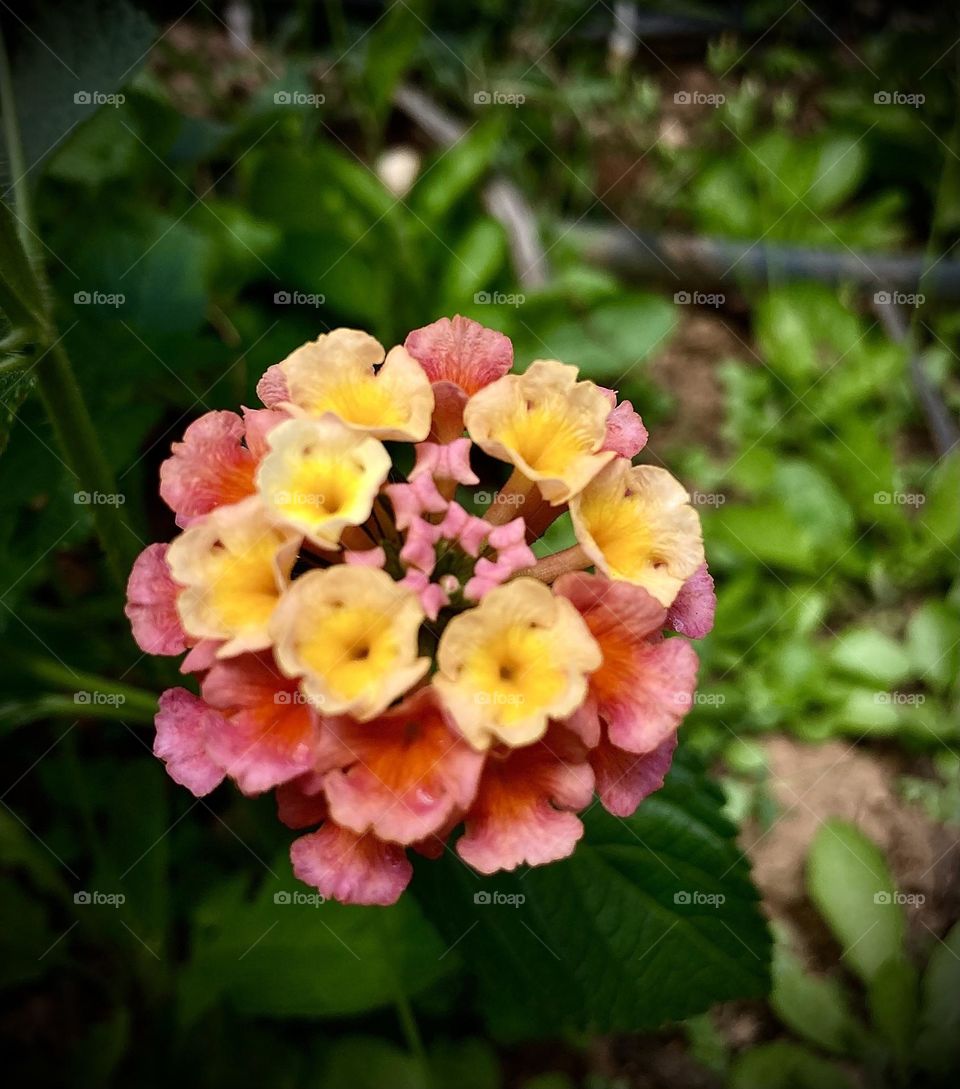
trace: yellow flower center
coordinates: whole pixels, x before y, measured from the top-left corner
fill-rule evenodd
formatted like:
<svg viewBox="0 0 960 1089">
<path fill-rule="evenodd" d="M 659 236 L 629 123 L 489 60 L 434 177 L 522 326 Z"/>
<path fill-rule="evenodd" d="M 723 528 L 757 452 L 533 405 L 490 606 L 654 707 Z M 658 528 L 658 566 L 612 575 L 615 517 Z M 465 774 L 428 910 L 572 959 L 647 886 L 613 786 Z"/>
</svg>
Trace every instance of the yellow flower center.
<svg viewBox="0 0 960 1089">
<path fill-rule="evenodd" d="M 396 636 L 379 610 L 345 605 L 334 609 L 317 624 L 313 633 L 300 644 L 300 655 L 304 665 L 310 670 L 324 677 L 327 685 L 340 698 L 350 700 L 361 694 L 394 666 L 399 652 Z"/>
</svg>

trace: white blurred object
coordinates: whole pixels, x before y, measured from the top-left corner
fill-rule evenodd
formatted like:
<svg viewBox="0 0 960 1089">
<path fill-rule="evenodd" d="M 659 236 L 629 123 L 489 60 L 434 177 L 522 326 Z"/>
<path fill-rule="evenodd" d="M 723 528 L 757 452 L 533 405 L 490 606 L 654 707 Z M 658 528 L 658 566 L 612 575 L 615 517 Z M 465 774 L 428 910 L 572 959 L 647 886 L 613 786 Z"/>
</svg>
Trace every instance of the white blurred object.
<svg viewBox="0 0 960 1089">
<path fill-rule="evenodd" d="M 375 170 L 377 175 L 389 191 L 399 198 L 403 198 L 411 189 L 420 171 L 421 165 L 421 157 L 417 150 L 407 145 L 398 145 L 385 151 L 376 159 Z"/>
<path fill-rule="evenodd" d="M 245 0 L 231 0 L 225 11 L 225 23 L 228 30 L 228 39 L 234 51 L 238 53 L 249 51 L 252 40 L 252 28 L 253 18 L 250 6 Z"/>
<path fill-rule="evenodd" d="M 639 41 L 637 31 L 639 20 L 637 6 L 628 0 L 617 0 L 613 12 L 613 22 L 608 41 L 608 52 L 611 68 L 616 72 L 622 71 L 635 57 Z"/>
</svg>

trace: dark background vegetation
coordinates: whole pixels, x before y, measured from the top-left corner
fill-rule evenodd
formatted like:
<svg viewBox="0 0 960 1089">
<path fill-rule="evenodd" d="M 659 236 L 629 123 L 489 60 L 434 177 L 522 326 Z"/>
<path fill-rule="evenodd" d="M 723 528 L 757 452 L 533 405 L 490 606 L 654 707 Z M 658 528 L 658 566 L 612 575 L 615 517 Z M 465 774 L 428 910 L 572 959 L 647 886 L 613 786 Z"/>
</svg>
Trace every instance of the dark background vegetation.
<svg viewBox="0 0 960 1089">
<path fill-rule="evenodd" d="M 956 1084 L 960 963 L 957 827 L 960 817 L 960 456 L 957 452 L 960 196 L 956 131 L 960 26 L 950 6 L 749 2 L 731 6 L 525 1 L 132 4 L 81 0 L 69 5 L 0 4 L 23 161 L 5 164 L 4 201 L 27 195 L 59 346 L 73 364 L 122 497 L 112 543 L 121 564 L 175 527 L 157 496 L 157 468 L 188 422 L 206 410 L 253 403 L 257 376 L 301 342 L 342 323 L 367 328 L 388 345 L 442 314 L 464 313 L 513 336 L 519 364 L 553 356 L 634 400 L 653 436 L 644 458 L 669 466 L 696 495 L 720 596 L 716 630 L 701 646 L 701 691 L 667 787 L 626 824 L 591 814 L 586 841 L 570 863 L 483 886 L 528 896 L 525 910 L 478 908 L 462 867 L 427 863 L 392 910 L 277 905 L 275 894 L 296 890 L 271 798 L 245 799 L 225 787 L 201 802 L 170 782 L 150 751 L 156 692 L 178 681 L 175 668 L 136 651 L 84 503 L 35 386 L 44 359 L 5 325 L 0 375 L 0 646 L 2 1047 L 11 1084 L 370 1087 L 821 1087 Z M 724 892 L 727 912 L 687 909 L 675 895 L 684 886 Z M 759 917 L 733 836 L 750 859 L 774 945 Z M 122 905 L 84 903 L 80 894 L 125 897 Z M 100 107 L 82 95 L 123 95 Z"/>
</svg>

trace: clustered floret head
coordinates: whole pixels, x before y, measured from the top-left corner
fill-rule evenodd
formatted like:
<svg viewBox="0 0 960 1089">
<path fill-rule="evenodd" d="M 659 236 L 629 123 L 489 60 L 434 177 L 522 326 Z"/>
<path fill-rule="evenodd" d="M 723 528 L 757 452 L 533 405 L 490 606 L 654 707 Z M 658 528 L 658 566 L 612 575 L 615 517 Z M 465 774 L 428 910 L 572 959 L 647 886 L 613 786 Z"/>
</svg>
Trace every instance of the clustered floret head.
<svg viewBox="0 0 960 1089">
<path fill-rule="evenodd" d="M 689 641 L 710 631 L 715 603 L 697 515 L 683 486 L 661 467 L 633 464 L 648 435 L 634 407 L 556 360 L 538 360 L 514 374 L 512 342 L 502 334 L 458 315 L 417 330 L 388 352 L 366 332 L 341 328 L 319 336 L 267 370 L 256 388 L 264 408 L 209 412 L 190 425 L 160 469 L 160 494 L 175 513 L 180 535 L 144 549 L 131 572 L 126 610 L 139 646 L 149 654 L 185 656 L 180 670 L 198 678 L 200 695 L 178 686 L 161 695 L 154 748 L 175 781 L 202 797 L 228 776 L 247 795 L 274 790 L 281 821 L 305 832 L 290 847 L 294 873 L 324 895 L 347 903 L 392 904 L 411 880 L 410 850 L 435 858 L 448 848 L 481 873 L 545 864 L 571 854 L 584 831 L 578 815 L 594 801 L 624 817 L 663 782 L 696 683 L 697 658 Z M 552 555 L 531 547 L 568 510 L 578 543 Z"/>
</svg>

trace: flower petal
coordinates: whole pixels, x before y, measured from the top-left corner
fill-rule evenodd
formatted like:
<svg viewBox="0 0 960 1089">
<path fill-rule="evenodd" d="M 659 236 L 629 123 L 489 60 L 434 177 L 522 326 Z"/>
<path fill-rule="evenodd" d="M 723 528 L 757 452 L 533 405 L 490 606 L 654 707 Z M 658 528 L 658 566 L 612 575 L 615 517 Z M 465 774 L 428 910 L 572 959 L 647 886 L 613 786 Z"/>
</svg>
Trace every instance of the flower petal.
<svg viewBox="0 0 960 1089">
<path fill-rule="evenodd" d="M 247 651 L 269 647 L 268 623 L 292 568 L 301 539 L 299 535 L 272 523 L 258 497 L 252 496 L 242 502 L 217 509 L 189 527 L 168 546 L 167 559 L 174 579 L 184 587 L 177 599 L 178 612 L 185 631 L 191 638 L 225 640 L 216 653 L 223 658 Z"/>
<path fill-rule="evenodd" d="M 443 318 L 409 333 L 404 343 L 406 350 L 420 363 L 431 382 L 450 381 L 469 395 L 506 374 L 513 366 L 513 347 L 509 338 L 501 333 L 457 314 L 453 319 Z"/>
<path fill-rule="evenodd" d="M 144 653 L 159 655 L 178 655 L 187 649 L 186 637 L 176 607 L 176 598 L 180 589 L 174 581 L 166 560 L 168 545 L 158 542 L 149 546 L 141 552 L 133 564 L 127 586 L 127 600 L 124 611 L 131 624 L 134 640 Z"/>
<path fill-rule="evenodd" d="M 554 729 L 539 743 L 510 751 L 505 759 L 488 759 L 482 776 L 476 799 L 465 817 L 465 834 L 457 841 L 456 850 L 467 863 L 482 873 L 489 874 L 499 870 L 512 870 L 522 864 L 539 865 L 555 861 L 572 853 L 583 832 L 583 825 L 574 813 L 589 804 L 593 793 L 594 775 L 584 756 L 585 751 L 567 731 Z"/>
<path fill-rule="evenodd" d="M 440 639 L 437 655 L 438 671 L 432 682 L 465 738 L 477 749 L 486 749 L 494 739 L 511 746 L 526 745 L 543 736 L 550 718 L 564 718 L 582 702 L 587 690 L 587 675 L 601 664 L 600 650 L 578 612 L 565 598 L 555 596 L 547 585 L 525 576 L 490 590 L 476 608 L 469 609 L 450 620 Z"/>
<path fill-rule="evenodd" d="M 467 807 L 473 799 L 484 758 L 451 729 L 431 689 L 426 687 L 375 720 L 361 724 L 346 718 L 328 720 L 327 734 L 332 734 L 340 751 L 340 768 L 325 775 L 324 783 L 332 817 L 340 824 L 359 833 L 371 831 L 382 839 L 411 845 L 443 827 L 454 811 Z"/>
<path fill-rule="evenodd" d="M 316 888 L 326 897 L 348 904 L 388 906 L 396 902 L 412 877 L 412 867 L 402 847 L 382 842 L 370 833 L 360 836 L 328 820 L 317 832 L 300 837 L 290 847 L 294 874 L 302 881 Z"/>
<path fill-rule="evenodd" d="M 211 411 L 191 423 L 184 433 L 183 441 L 172 444 L 172 455 L 160 466 L 160 495 L 176 514 L 178 525 L 185 526 L 217 507 L 240 501 L 255 491 L 253 479 L 257 460 L 251 451 L 242 444 L 245 428 L 243 418 L 231 411 Z"/>
<path fill-rule="evenodd" d="M 682 485 L 664 469 L 647 465 L 633 466 L 624 458 L 618 458 L 600 472 L 570 503 L 570 511 L 578 541 L 600 571 L 612 578 L 642 586 L 665 607 L 671 604 L 684 583 L 705 560 L 699 517 Z"/>
<path fill-rule="evenodd" d="M 270 654 L 249 654 L 216 663 L 202 681 L 202 694 L 208 705 L 222 712 L 226 720 L 225 727 L 209 734 L 207 741 L 207 751 L 246 794 L 256 794 L 303 774 L 313 767 L 319 739 L 319 731 L 315 713 L 301 693 L 298 684 L 281 675 Z"/>
<path fill-rule="evenodd" d="M 629 459 L 635 457 L 645 446 L 648 439 L 648 433 L 640 416 L 629 401 L 625 400 L 611 410 L 606 422 L 606 432 L 602 449 L 611 451 Z M 613 394 L 614 405 L 617 396 Z"/>
<path fill-rule="evenodd" d="M 364 721 L 377 716 L 395 699 L 423 677 L 431 659 L 418 657 L 418 632 L 425 615 L 416 594 L 379 568 L 341 565 L 332 568 L 311 571 L 297 578 L 285 594 L 271 626 L 277 662 L 288 676 L 303 676 L 303 690 L 325 715 L 347 714 Z"/>
<path fill-rule="evenodd" d="M 615 746 L 637 753 L 649 752 L 659 746 L 677 727 L 689 708 L 697 678 L 698 656 L 685 638 L 660 639 L 666 610 L 642 588 L 583 573 L 570 573 L 557 580 L 555 591 L 571 600 L 584 619 L 603 654 L 603 664 L 590 676 L 590 694 Z"/>
<path fill-rule="evenodd" d="M 610 407 L 604 392 L 592 382 L 577 380 L 577 368 L 550 360 L 534 361 L 522 375 L 507 375 L 472 396 L 464 411 L 464 420 L 472 440 L 490 455 L 513 464 L 529 480 L 535 482 L 544 498 L 553 505 L 564 503 L 577 493 L 616 455 L 602 449 Z"/>
<path fill-rule="evenodd" d="M 667 627 L 690 638 L 700 638 L 708 634 L 713 628 L 717 602 L 713 579 L 705 562 L 685 581 L 669 610 L 665 622 Z"/>
<path fill-rule="evenodd" d="M 656 749 L 644 754 L 634 754 L 618 748 L 605 738 L 590 754 L 590 762 L 596 776 L 597 792 L 605 809 L 616 816 L 625 817 L 632 815 L 643 800 L 662 786 L 670 767 L 677 742 L 676 734 L 670 734 Z"/>
<path fill-rule="evenodd" d="M 165 762 L 169 774 L 174 781 L 186 787 L 198 798 L 209 793 L 224 779 L 225 771 L 207 754 L 206 739 L 208 734 L 215 733 L 226 725 L 221 715 L 196 696 L 182 688 L 172 688 L 162 693 L 159 700 L 159 710 L 155 720 L 157 730 L 153 748 L 154 754 Z"/>
</svg>

